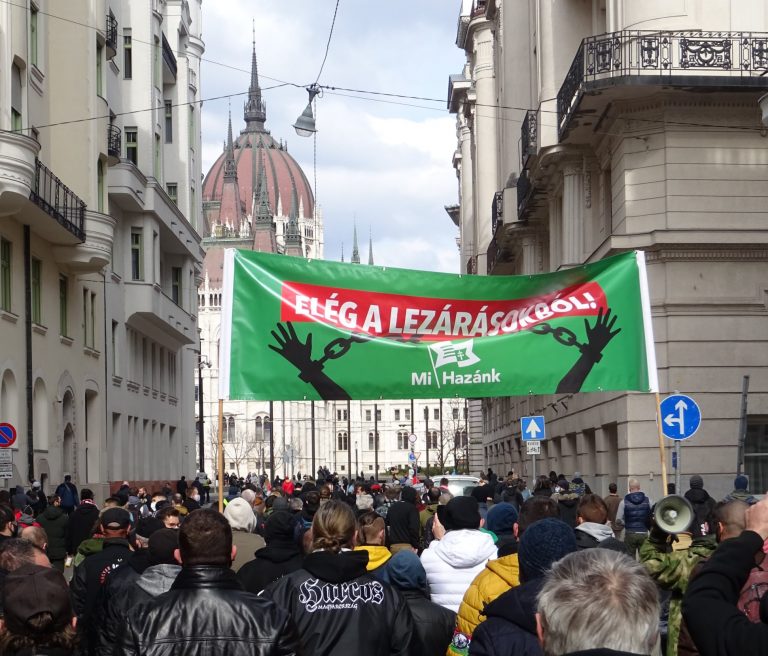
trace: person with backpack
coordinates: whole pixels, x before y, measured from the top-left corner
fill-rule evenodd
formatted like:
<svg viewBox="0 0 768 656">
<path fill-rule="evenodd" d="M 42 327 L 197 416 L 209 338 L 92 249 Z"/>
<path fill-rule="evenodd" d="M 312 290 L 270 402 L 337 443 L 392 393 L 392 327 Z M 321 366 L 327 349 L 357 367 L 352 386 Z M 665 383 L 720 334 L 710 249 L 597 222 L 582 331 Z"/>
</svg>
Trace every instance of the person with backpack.
<svg viewBox="0 0 768 656">
<path fill-rule="evenodd" d="M 76 486 L 71 481 L 71 475 L 67 474 L 64 478 L 64 482 L 62 483 L 56 488 L 55 495 L 61 499 L 61 510 L 69 516 L 79 505 L 78 491 Z"/>
</svg>

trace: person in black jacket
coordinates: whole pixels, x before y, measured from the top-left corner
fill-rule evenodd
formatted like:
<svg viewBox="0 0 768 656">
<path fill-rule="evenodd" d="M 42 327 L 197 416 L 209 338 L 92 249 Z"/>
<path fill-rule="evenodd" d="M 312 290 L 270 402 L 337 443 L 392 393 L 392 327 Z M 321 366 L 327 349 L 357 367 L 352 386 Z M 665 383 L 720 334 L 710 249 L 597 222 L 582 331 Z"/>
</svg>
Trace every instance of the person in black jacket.
<svg viewBox="0 0 768 656">
<path fill-rule="evenodd" d="M 161 521 L 154 518 L 145 518 L 139 528 L 142 534 L 149 534 L 149 539 L 140 538 L 140 542 L 143 546 L 127 562 L 112 573 L 108 578 L 99 600 L 99 610 L 94 616 L 98 638 L 93 654 L 110 654 L 113 648 L 127 614 L 140 603 L 151 600 L 170 589 L 181 568 L 175 560 L 175 552 L 178 548 L 179 530 L 164 528 Z"/>
<path fill-rule="evenodd" d="M 420 525 L 419 512 L 416 505 L 418 496 L 416 490 L 411 486 L 407 486 L 402 489 L 400 501 L 393 504 L 389 509 L 385 518 L 387 529 L 387 545 L 394 554 L 401 549 L 411 547 L 418 550 L 420 539 Z"/>
<path fill-rule="evenodd" d="M 762 598 L 760 607 L 761 623 L 754 623 L 736 606 L 741 591 L 755 565 L 756 556 L 762 556 L 763 544 L 768 538 L 768 496 L 746 510 L 746 528 L 739 537 L 725 540 L 710 557 L 697 576 L 689 583 L 682 605 L 683 616 L 691 637 L 702 656 L 724 656 L 731 655 L 748 656 L 765 654 L 768 643 L 768 605 L 766 597 Z"/>
<path fill-rule="evenodd" d="M 256 551 L 254 559 L 244 564 L 236 574 L 246 590 L 254 594 L 258 594 L 268 585 L 284 576 L 301 568 L 304 556 L 295 538 L 297 521 L 293 514 L 287 511 L 276 511 L 271 514 L 265 523 L 263 536 L 266 542 L 266 546 Z"/>
<path fill-rule="evenodd" d="M 696 538 L 715 533 L 715 527 L 709 525 L 709 520 L 716 506 L 716 502 L 707 492 L 703 487 L 703 478 L 699 475 L 692 475 L 689 480 L 690 489 L 685 492 L 684 496 L 692 505 L 694 512 L 694 519 L 690 528 L 693 537 Z"/>
<path fill-rule="evenodd" d="M 244 591 L 231 567 L 237 551 L 232 542 L 232 531 L 226 519 L 215 510 L 203 509 L 192 512 L 179 529 L 179 548 L 175 553 L 182 567 L 169 591 L 153 600 L 139 605 L 128 614 L 113 653 L 117 656 L 154 656 L 173 653 L 188 656 L 210 655 L 237 656 L 289 656 L 301 653 L 294 623 L 288 613 L 267 599 Z"/>
<path fill-rule="evenodd" d="M 91 537 L 99 519 L 99 510 L 93 500 L 93 492 L 87 488 L 81 490 L 81 503 L 69 516 L 69 520 L 67 526 L 66 547 L 68 555 L 74 555 L 82 542 Z"/>
<path fill-rule="evenodd" d="M 67 536 L 68 516 L 61 510 L 60 497 L 52 496 L 44 511 L 36 519 L 45 532 L 47 537 L 47 553 L 53 567 L 63 572 L 67 553 Z"/>
<path fill-rule="evenodd" d="M 418 653 L 410 649 L 413 633 L 413 622 L 405 600 L 391 587 L 377 580 L 366 572 L 367 552 L 349 551 L 355 544 L 356 522 L 353 510 L 344 502 L 332 500 L 321 506 L 313 518 L 311 551 L 304 561 L 302 569 L 286 576 L 266 588 L 262 594 L 289 612 L 297 624 L 304 653 L 319 656 L 363 654 L 367 656 L 403 656 Z"/>
<path fill-rule="evenodd" d="M 576 540 L 573 530 L 559 519 L 547 518 L 531 523 L 521 537 L 518 551 L 521 584 L 504 593 L 485 607 L 484 615 L 488 618 L 479 624 L 472 635 L 469 654 L 473 656 L 507 655 L 512 656 L 538 656 L 542 654 L 536 631 L 536 617 L 537 597 L 543 585 L 544 576 L 555 561 L 577 550 Z"/>
<path fill-rule="evenodd" d="M 88 642 L 94 639 L 95 635 L 91 619 L 101 588 L 104 584 L 109 573 L 130 557 L 132 550 L 127 539 L 131 520 L 130 513 L 122 508 L 108 508 L 101 516 L 101 529 L 104 536 L 102 549 L 89 555 L 75 568 L 70 585 L 73 608 L 78 620 L 78 632 L 85 643 L 84 650 L 89 649 Z"/>
<path fill-rule="evenodd" d="M 409 550 L 397 552 L 381 569 L 381 579 L 392 586 L 404 597 L 413 618 L 414 626 L 414 640 L 412 644 L 412 653 L 422 656 L 440 655 L 445 654 L 453 635 L 456 613 L 430 600 L 427 585 L 426 573 L 418 556 Z"/>
</svg>

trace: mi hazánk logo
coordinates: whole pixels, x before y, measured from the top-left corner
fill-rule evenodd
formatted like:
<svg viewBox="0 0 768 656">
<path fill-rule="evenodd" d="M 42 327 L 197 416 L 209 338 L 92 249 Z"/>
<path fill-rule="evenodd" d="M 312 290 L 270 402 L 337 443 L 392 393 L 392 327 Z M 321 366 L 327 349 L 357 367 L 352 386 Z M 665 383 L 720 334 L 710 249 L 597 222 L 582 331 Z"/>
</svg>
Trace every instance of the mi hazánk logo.
<svg viewBox="0 0 768 656">
<path fill-rule="evenodd" d="M 429 386 L 434 383 L 439 388 L 445 385 L 501 383 L 500 373 L 494 368 L 489 371 L 482 371 L 478 369 L 466 373 L 449 370 L 437 372 L 441 368 L 453 366 L 463 369 L 471 367 L 481 362 L 481 358 L 474 353 L 474 340 L 470 339 L 459 342 L 442 342 L 429 345 L 429 355 L 433 371 L 411 372 L 411 386 Z"/>
</svg>

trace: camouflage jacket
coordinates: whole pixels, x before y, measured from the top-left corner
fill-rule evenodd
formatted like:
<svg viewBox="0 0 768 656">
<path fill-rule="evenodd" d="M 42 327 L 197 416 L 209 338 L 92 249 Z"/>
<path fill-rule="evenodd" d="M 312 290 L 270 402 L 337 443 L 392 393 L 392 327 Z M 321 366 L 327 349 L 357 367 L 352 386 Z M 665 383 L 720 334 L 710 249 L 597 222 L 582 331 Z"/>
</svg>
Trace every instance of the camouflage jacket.
<svg viewBox="0 0 768 656">
<path fill-rule="evenodd" d="M 670 592 L 666 656 L 676 656 L 682 616 L 682 599 L 687 587 L 691 572 L 700 559 L 709 557 L 717 546 L 714 535 L 694 539 L 689 548 L 678 551 L 671 551 L 668 544 L 654 539 L 653 534 L 642 545 L 639 550 L 639 559 L 649 572 L 660 588 Z"/>
</svg>

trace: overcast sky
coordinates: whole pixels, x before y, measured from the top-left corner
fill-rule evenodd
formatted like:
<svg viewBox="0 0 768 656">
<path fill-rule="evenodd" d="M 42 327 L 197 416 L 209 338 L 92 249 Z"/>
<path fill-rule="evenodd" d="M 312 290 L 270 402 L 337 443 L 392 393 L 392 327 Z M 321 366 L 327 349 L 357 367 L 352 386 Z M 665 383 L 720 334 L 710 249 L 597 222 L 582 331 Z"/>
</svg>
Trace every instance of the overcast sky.
<svg viewBox="0 0 768 656">
<path fill-rule="evenodd" d="M 440 99 L 440 103 L 403 99 L 398 102 L 428 107 L 422 108 L 352 98 L 328 92 L 317 102 L 317 199 L 325 215 L 325 259 L 340 259 L 343 241 L 345 260 L 351 256 L 353 223 L 356 218 L 363 263 L 367 261 L 369 228 L 373 236 L 375 264 L 447 272 L 458 272 L 457 231 L 443 207 L 457 202 L 457 180 L 450 160 L 456 147 L 455 118 L 445 110 L 448 75 L 461 72 L 464 54 L 454 45 L 460 0 L 341 0 L 328 56 L 319 84 Z M 261 85 L 267 105 L 267 127 L 275 138 L 287 140 L 289 153 L 300 163 L 311 184 L 313 179 L 313 140 L 298 137 L 291 126 L 308 101 L 305 90 L 289 86 L 267 90 L 277 79 L 307 85 L 316 79 L 325 49 L 336 0 L 231 0 L 203 2 L 203 37 L 206 47 L 201 71 L 203 99 L 248 91 L 253 18 L 256 22 L 256 44 Z M 226 133 L 227 99 L 204 102 L 202 125 L 204 173 L 221 153 Z M 242 109 L 245 96 L 231 98 L 234 133 L 243 127 Z"/>
</svg>

